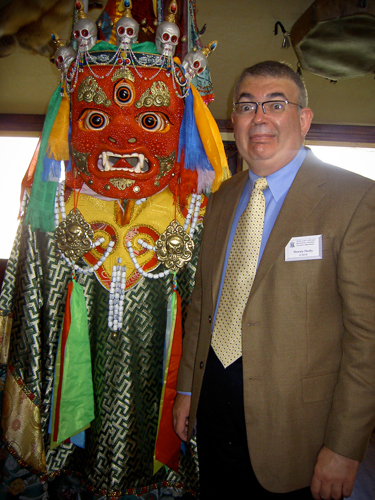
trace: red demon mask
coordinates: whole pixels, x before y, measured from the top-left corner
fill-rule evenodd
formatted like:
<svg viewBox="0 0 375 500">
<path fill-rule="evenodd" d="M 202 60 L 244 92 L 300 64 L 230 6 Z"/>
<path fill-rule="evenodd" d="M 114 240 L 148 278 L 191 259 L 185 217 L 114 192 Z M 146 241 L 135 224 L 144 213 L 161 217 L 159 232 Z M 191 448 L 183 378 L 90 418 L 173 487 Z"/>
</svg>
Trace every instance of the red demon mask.
<svg viewBox="0 0 375 500">
<path fill-rule="evenodd" d="M 136 199 L 148 197 L 160 191 L 172 182 L 177 182 L 178 174 L 177 159 L 179 134 L 184 108 L 183 99 L 177 96 L 174 87 L 177 85 L 172 74 L 168 76 L 164 69 L 158 72 L 157 68 L 129 67 L 125 68 L 121 65 L 108 75 L 108 66 L 95 65 L 95 77 L 86 66 L 79 75 L 77 83 L 71 97 L 71 116 L 72 120 L 71 147 L 73 171 L 67 173 L 66 182 L 69 187 L 81 187 L 84 181 L 94 192 L 107 197 L 121 199 Z M 75 173 L 79 176 L 74 180 Z"/>
</svg>

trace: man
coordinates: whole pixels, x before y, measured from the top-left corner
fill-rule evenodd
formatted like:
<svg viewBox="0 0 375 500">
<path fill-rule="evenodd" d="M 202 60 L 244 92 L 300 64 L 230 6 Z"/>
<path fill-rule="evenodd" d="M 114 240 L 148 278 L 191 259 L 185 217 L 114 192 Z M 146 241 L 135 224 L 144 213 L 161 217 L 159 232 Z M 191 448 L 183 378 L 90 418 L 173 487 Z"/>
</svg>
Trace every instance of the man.
<svg viewBox="0 0 375 500">
<path fill-rule="evenodd" d="M 364 456 L 369 436 L 375 423 L 375 183 L 368 179 L 322 163 L 302 146 L 314 113 L 307 107 L 307 94 L 300 76 L 284 64 L 267 60 L 244 71 L 235 89 L 232 119 L 237 148 L 251 169 L 231 178 L 209 199 L 194 292 L 188 316 L 174 410 L 174 428 L 182 440 L 190 440 L 197 419 L 197 440 L 200 465 L 202 499 L 247 497 L 257 499 L 340 499 L 351 494 L 359 462 Z M 252 264 L 244 264 L 245 273 L 234 264 L 243 238 L 250 231 L 256 235 L 252 221 L 246 232 L 243 221 L 250 198 L 260 200 L 256 215 L 261 220 L 260 245 L 256 251 L 255 280 L 249 279 L 247 292 L 238 291 Z M 246 259 L 256 245 L 250 242 L 241 258 Z M 232 339 L 236 320 L 239 325 L 239 342 Z M 235 360 L 223 361 L 230 354 L 234 343 Z M 244 292 L 246 296 L 239 313 L 235 314 Z"/>
</svg>

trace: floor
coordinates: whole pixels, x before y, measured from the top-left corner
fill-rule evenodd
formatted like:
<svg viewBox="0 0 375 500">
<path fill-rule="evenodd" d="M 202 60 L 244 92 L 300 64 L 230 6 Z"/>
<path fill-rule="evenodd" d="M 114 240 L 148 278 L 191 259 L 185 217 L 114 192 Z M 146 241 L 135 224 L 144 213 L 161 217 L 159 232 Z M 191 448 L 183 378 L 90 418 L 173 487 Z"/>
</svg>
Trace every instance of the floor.
<svg viewBox="0 0 375 500">
<path fill-rule="evenodd" d="M 364 460 L 361 464 L 359 468 L 357 476 L 352 495 L 348 498 L 351 500 L 375 500 L 375 433 L 373 433 L 370 439 L 369 446 Z"/>
</svg>

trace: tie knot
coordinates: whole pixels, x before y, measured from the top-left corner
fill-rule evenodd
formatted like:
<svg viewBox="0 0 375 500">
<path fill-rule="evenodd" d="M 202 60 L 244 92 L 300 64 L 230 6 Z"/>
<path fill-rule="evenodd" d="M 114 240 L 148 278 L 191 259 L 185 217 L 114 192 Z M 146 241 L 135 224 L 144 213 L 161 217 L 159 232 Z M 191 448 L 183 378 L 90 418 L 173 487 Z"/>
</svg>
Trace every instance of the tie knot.
<svg viewBox="0 0 375 500">
<path fill-rule="evenodd" d="M 260 178 L 259 178 L 255 181 L 254 188 L 259 190 L 264 191 L 268 186 L 266 178 L 262 177 Z"/>
</svg>

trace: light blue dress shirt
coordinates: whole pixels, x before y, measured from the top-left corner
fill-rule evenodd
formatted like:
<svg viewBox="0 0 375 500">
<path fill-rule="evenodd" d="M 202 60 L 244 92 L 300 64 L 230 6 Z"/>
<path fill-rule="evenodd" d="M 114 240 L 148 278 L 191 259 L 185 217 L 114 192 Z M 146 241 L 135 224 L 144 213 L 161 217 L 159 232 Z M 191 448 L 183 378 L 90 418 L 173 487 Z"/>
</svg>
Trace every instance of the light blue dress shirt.
<svg viewBox="0 0 375 500">
<path fill-rule="evenodd" d="M 293 160 L 281 169 L 266 177 L 267 181 L 268 187 L 264 192 L 266 206 L 262 239 L 259 255 L 258 266 L 260 261 L 270 234 L 288 192 L 300 167 L 305 159 L 306 155 L 306 150 L 303 146 Z M 218 298 L 214 315 L 213 326 L 215 321 L 217 310 L 220 300 L 226 269 L 231 247 L 234 237 L 238 222 L 248 203 L 255 181 L 260 177 L 249 170 L 249 179 L 245 186 L 244 190 L 239 201 L 232 225 L 227 246 L 224 264 L 222 273 Z"/>
</svg>

